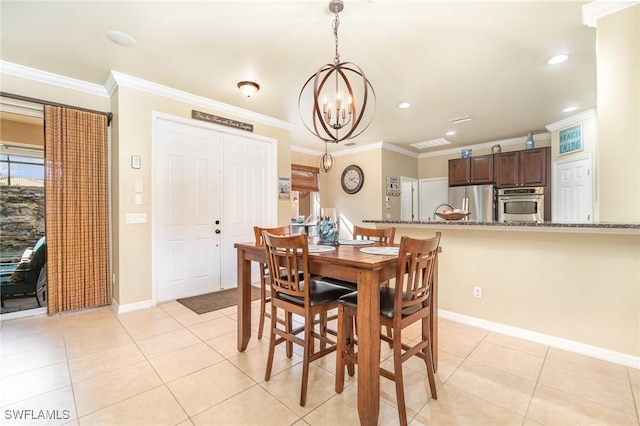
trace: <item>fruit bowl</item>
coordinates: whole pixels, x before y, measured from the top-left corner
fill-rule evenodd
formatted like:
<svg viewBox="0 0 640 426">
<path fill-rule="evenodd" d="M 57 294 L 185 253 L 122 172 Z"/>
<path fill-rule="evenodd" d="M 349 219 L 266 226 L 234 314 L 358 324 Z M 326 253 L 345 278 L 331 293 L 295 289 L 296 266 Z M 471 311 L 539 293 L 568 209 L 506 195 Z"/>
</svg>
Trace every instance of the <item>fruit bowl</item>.
<svg viewBox="0 0 640 426">
<path fill-rule="evenodd" d="M 451 212 L 449 213 L 439 212 L 434 213 L 439 217 L 445 220 L 459 220 L 469 215 L 471 213 L 469 212 Z"/>
</svg>

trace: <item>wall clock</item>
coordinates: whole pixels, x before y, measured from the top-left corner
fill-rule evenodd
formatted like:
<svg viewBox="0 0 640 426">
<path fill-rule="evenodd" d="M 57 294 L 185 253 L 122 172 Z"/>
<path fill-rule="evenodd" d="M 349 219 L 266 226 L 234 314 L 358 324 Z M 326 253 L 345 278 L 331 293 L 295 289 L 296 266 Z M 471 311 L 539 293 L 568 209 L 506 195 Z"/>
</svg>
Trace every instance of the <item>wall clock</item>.
<svg viewBox="0 0 640 426">
<path fill-rule="evenodd" d="M 348 194 L 354 194 L 360 191 L 363 185 L 364 181 L 364 174 L 362 170 L 359 166 L 353 165 L 348 165 L 344 170 L 342 174 L 341 180 L 341 184 L 344 191 Z"/>
</svg>

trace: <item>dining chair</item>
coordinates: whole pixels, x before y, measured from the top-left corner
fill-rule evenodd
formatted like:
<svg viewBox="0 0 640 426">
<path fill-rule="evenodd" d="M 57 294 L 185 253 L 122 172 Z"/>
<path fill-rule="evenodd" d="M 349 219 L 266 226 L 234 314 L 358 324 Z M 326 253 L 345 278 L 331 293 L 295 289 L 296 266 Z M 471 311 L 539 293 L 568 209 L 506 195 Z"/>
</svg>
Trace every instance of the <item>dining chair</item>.
<svg viewBox="0 0 640 426">
<path fill-rule="evenodd" d="M 328 311 L 337 307 L 338 298 L 350 292 L 350 290 L 324 282 L 318 277 L 311 277 L 309 266 L 308 238 L 306 234 L 279 236 L 263 231 L 263 238 L 271 280 L 271 318 L 278 318 L 278 310 L 281 309 L 286 319 L 284 328 L 280 322 L 272 320 L 270 324 L 270 335 L 269 352 L 264 381 L 269 381 L 271 375 L 275 346 L 280 343 L 297 344 L 303 347 L 303 369 L 300 398 L 300 406 L 306 406 L 309 370 L 310 363 L 336 350 L 336 342 L 328 337 L 326 325 L 320 324 L 320 328 L 316 331 L 316 314 L 326 318 Z M 293 313 L 303 318 L 304 325 L 294 329 L 285 324 L 292 324 Z M 321 343 L 318 350 L 313 349 L 316 338 Z M 303 338 L 298 335 L 304 333 Z"/>
<path fill-rule="evenodd" d="M 369 240 L 376 241 L 387 244 L 392 244 L 394 241 L 396 229 L 395 227 L 383 228 L 367 228 L 354 225 L 352 235 L 352 239 Z M 355 282 L 347 281 L 326 277 L 325 280 L 333 284 L 348 288 L 353 291 L 357 290 L 357 286 Z M 388 281 L 380 284 L 383 285 L 388 285 Z"/>
<path fill-rule="evenodd" d="M 437 232 L 434 237 L 426 239 L 416 239 L 404 236 L 400 240 L 398 263 L 396 271 L 395 287 L 380 287 L 380 318 L 381 326 L 391 327 L 392 338 L 380 332 L 380 339 L 390 343 L 393 351 L 393 372 L 380 367 L 380 375 L 395 382 L 399 419 L 401 425 L 407 425 L 407 417 L 403 381 L 402 363 L 415 355 L 423 359 L 426 365 L 428 379 L 432 398 L 437 400 L 437 396 L 431 347 L 430 324 L 430 311 L 432 300 L 432 285 L 441 233 Z M 340 298 L 338 302 L 338 328 L 335 389 L 337 393 L 342 393 L 344 385 L 344 369 L 347 365 L 350 376 L 354 374 L 353 366 L 357 364 L 357 341 L 354 331 L 354 320 L 357 314 L 357 292 L 353 292 Z M 402 341 L 402 330 L 421 320 L 421 338 L 408 344 Z"/>
<path fill-rule="evenodd" d="M 271 319 L 271 314 L 267 311 L 266 306 L 271 301 L 270 290 L 268 293 L 267 289 L 271 281 L 268 267 L 266 263 L 259 263 L 260 279 L 260 319 L 258 333 L 258 339 L 262 339 L 265 322 L 265 318 Z M 256 244 L 263 245 L 263 241 L 262 232 L 265 231 L 275 235 L 292 235 L 292 225 L 285 225 L 285 226 L 266 228 L 254 226 L 254 232 Z"/>
<path fill-rule="evenodd" d="M 354 225 L 352 234 L 354 239 L 362 239 L 379 241 L 383 243 L 393 243 L 394 241 L 396 229 L 395 227 L 383 228 L 367 228 Z"/>
</svg>

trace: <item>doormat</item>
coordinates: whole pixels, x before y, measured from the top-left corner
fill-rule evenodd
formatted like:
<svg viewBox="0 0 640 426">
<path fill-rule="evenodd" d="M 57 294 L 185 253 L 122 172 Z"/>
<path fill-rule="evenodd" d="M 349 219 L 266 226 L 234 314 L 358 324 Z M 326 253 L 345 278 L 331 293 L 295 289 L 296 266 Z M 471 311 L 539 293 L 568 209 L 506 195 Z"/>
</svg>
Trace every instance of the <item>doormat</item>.
<svg viewBox="0 0 640 426">
<path fill-rule="evenodd" d="M 225 308 L 231 306 L 237 305 L 237 287 L 187 298 L 177 299 L 177 301 L 196 313 L 201 314 Z M 251 286 L 251 300 L 256 300 L 260 298 L 260 288 L 255 286 Z"/>
</svg>

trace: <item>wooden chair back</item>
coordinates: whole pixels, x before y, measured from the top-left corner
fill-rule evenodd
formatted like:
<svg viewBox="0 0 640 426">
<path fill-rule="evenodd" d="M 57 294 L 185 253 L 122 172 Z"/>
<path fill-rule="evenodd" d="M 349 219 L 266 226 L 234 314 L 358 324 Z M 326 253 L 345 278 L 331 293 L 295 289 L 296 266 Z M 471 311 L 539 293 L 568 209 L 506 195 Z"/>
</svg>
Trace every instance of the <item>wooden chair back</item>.
<svg viewBox="0 0 640 426">
<path fill-rule="evenodd" d="M 306 234 L 288 235 L 276 235 L 263 231 L 262 237 L 267 256 L 267 263 L 271 278 L 272 296 L 274 291 L 283 295 L 299 298 L 305 298 L 305 291 L 308 293 L 310 286 L 304 286 L 303 281 L 309 282 L 308 265 L 308 239 Z"/>
<path fill-rule="evenodd" d="M 396 229 L 395 227 L 383 228 L 370 228 L 360 227 L 354 224 L 353 233 L 353 239 L 362 239 L 379 241 L 383 243 L 393 243 L 394 241 Z"/>
<path fill-rule="evenodd" d="M 441 235 L 438 231 L 434 237 L 426 239 L 416 239 L 405 236 L 401 238 L 396 276 L 396 286 L 403 285 L 402 291 L 395 291 L 394 312 L 394 317 L 398 320 L 407 315 L 429 307 L 431 302 L 431 288 Z"/>
<path fill-rule="evenodd" d="M 283 225 L 285 226 L 267 228 L 263 227 L 254 226 L 254 233 L 256 244 L 262 245 L 263 241 L 262 232 L 266 231 L 271 234 L 278 235 L 289 235 L 293 234 L 291 225 Z"/>
</svg>

